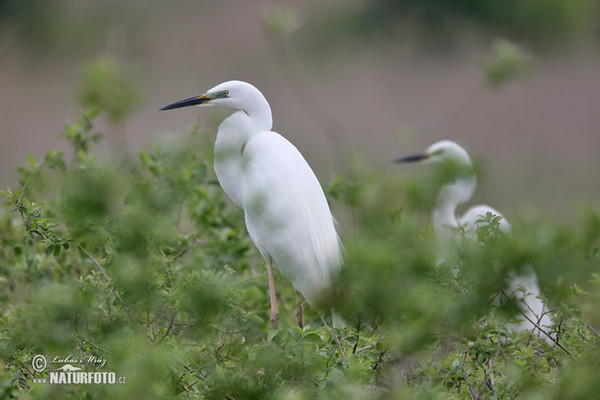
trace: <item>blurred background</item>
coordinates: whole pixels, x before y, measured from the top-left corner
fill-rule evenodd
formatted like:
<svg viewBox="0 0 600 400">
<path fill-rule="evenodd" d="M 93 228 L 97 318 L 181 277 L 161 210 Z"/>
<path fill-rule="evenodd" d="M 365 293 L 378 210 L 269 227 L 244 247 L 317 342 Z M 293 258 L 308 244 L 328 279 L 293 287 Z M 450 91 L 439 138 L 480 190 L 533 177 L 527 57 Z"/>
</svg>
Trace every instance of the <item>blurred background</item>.
<svg viewBox="0 0 600 400">
<path fill-rule="evenodd" d="M 101 156 L 138 152 L 157 140 L 176 140 L 192 122 L 213 133 L 226 111 L 214 109 L 157 112 L 162 105 L 200 93 L 230 78 L 251 81 L 265 94 L 273 109 L 275 129 L 299 147 L 322 181 L 346 170 L 350 154 L 359 154 L 392 179 L 413 179 L 418 169 L 390 163 L 396 157 L 421 152 L 436 140 L 453 139 L 465 147 L 480 165 L 479 188 L 473 201 L 491 203 L 508 217 L 532 212 L 568 222 L 581 204 L 600 201 L 599 161 L 600 89 L 599 2 L 595 0 L 418 0 L 246 1 L 182 0 L 168 3 L 155 0 L 105 1 L 77 0 L 0 0 L 0 187 L 16 185 L 16 167 L 25 163 L 28 153 L 40 158 L 49 150 L 68 148 L 59 136 L 67 119 L 75 120 L 83 105 L 99 105 L 107 109 L 97 130 L 108 134 L 101 146 Z M 102 95 L 112 91 L 107 105 Z"/>
</svg>

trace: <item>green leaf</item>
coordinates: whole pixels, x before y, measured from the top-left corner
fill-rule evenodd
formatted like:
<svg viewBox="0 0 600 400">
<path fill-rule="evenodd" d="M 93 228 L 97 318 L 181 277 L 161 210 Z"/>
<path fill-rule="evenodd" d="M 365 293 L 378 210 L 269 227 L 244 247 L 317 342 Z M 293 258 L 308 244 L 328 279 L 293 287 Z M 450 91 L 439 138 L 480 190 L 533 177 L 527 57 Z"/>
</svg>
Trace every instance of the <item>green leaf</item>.
<svg viewBox="0 0 600 400">
<path fill-rule="evenodd" d="M 34 155 L 28 154 L 26 157 L 28 164 L 31 169 L 35 169 L 37 166 L 37 162 Z"/>
</svg>

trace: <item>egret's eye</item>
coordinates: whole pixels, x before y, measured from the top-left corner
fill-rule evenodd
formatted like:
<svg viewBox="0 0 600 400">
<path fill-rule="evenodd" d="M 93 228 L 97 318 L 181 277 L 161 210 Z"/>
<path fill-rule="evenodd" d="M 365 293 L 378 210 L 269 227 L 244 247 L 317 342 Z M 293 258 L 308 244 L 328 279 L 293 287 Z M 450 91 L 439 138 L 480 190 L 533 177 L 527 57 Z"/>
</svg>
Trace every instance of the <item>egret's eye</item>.
<svg viewBox="0 0 600 400">
<path fill-rule="evenodd" d="M 225 90 L 221 92 L 221 94 L 223 97 L 227 97 L 229 95 L 229 91 L 227 90 Z"/>
</svg>

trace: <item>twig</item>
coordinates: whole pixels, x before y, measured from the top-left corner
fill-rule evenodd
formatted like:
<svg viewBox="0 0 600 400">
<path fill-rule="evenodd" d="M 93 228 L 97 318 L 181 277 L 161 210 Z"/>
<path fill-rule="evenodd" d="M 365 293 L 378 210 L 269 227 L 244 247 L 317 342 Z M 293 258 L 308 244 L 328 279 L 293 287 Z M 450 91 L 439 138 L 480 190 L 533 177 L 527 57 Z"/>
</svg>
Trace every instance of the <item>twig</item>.
<svg viewBox="0 0 600 400">
<path fill-rule="evenodd" d="M 554 338 L 547 332 L 536 322 L 535 322 L 524 313 L 517 304 L 517 308 L 519 309 L 519 313 L 536 328 L 545 335 L 560 348 L 568 354 L 568 355 L 572 357 L 572 354 Z M 504 290 L 502 290 L 502 294 L 510 301 L 512 301 L 516 306 L 516 302 L 511 298 L 513 297 L 508 296 Z M 541 321 L 541 316 L 540 319 Z"/>
<path fill-rule="evenodd" d="M 103 266 L 88 253 L 83 246 L 79 245 L 78 246 L 78 247 L 92 262 L 100 271 L 102 273 L 103 277 L 109 280 L 109 279 Z"/>
<path fill-rule="evenodd" d="M 372 369 L 373 371 L 378 372 L 380 371 L 380 364 L 382 363 L 384 355 L 386 354 L 387 350 L 387 348 L 385 348 L 380 354 L 377 361 L 373 366 Z M 407 381 L 408 379 L 408 374 L 407 376 Z M 408 384 L 408 381 L 407 382 Z"/>
<path fill-rule="evenodd" d="M 84 339 L 82 339 L 82 343 L 85 344 L 89 345 L 94 348 L 101 351 L 106 353 L 109 354 L 113 354 L 112 352 L 98 346 Z"/>
<path fill-rule="evenodd" d="M 174 325 L 175 316 L 176 315 L 172 314 L 169 319 L 169 323 L 166 330 L 164 334 L 159 340 L 154 343 L 154 346 L 156 346 L 169 335 L 170 332 Z"/>
<path fill-rule="evenodd" d="M 359 343 L 360 330 L 361 326 L 361 320 L 360 315 L 359 313 L 358 320 L 357 329 L 356 340 L 353 349 L 352 354 L 356 353 L 357 351 L 357 347 Z"/>
<path fill-rule="evenodd" d="M 372 345 L 368 345 L 366 346 L 365 346 L 353 352 L 353 354 L 359 353 L 363 351 L 374 347 Z"/>
<path fill-rule="evenodd" d="M 162 254 L 165 265 L 165 269 L 167 276 L 169 280 L 169 286 L 172 290 L 174 288 L 173 281 L 170 272 L 169 266 L 169 262 L 166 255 L 163 250 L 161 250 L 161 254 Z"/>
<path fill-rule="evenodd" d="M 191 243 L 179 253 L 174 256 L 172 260 L 176 260 L 181 257 L 194 247 L 195 245 L 200 244 L 207 243 L 208 241 L 208 239 L 196 239 Z"/>
<path fill-rule="evenodd" d="M 535 322 L 531 320 L 528 316 L 523 313 L 521 313 L 528 321 L 536 327 L 539 331 L 543 333 L 553 342 L 570 356 L 572 357 L 572 354 L 554 338 L 548 333 L 544 330 Z"/>
<path fill-rule="evenodd" d="M 465 362 L 466 364 L 466 359 L 468 352 L 468 350 L 464 350 L 466 351 L 463 351 L 463 355 L 461 365 L 465 380 L 467 384 L 467 387 L 471 395 L 471 396 L 474 400 L 478 399 L 477 395 L 470 381 L 466 367 Z"/>
<path fill-rule="evenodd" d="M 342 348 L 341 343 L 338 337 L 328 325 L 322 316 L 321 315 L 321 319 L 326 328 L 327 328 L 335 340 L 336 342 L 336 346 L 340 352 L 342 356 L 344 364 L 345 363 L 346 363 L 349 357 L 347 357 Z"/>
<path fill-rule="evenodd" d="M 596 337 L 600 338 L 600 334 L 589 324 L 587 324 L 587 327 L 594 333 Z"/>
<path fill-rule="evenodd" d="M 493 372 L 500 350 L 500 340 L 497 341 L 497 346 L 495 354 L 493 360 L 488 360 L 488 372 L 486 375 L 486 379 L 483 381 L 487 383 L 490 391 L 484 398 L 484 400 L 488 398 L 492 394 L 497 400 L 497 396 L 494 376 Z M 482 386 L 481 395 L 484 388 Z"/>
<path fill-rule="evenodd" d="M 92 255 L 88 253 L 84 247 L 80 245 L 78 245 L 79 250 L 84 253 L 93 264 L 99 269 L 102 275 L 107 281 L 109 283 L 107 286 L 110 291 L 120 303 L 124 305 L 127 312 L 132 317 L 126 303 L 119 295 L 110 285 L 111 281 L 102 265 L 95 259 L 94 259 Z"/>
</svg>

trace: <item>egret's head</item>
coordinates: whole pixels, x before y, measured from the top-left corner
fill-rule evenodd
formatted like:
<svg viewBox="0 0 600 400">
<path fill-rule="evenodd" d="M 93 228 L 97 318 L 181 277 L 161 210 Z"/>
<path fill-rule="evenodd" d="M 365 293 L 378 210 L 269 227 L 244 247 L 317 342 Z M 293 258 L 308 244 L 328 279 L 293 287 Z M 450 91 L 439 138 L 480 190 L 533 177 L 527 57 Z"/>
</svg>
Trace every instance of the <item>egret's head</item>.
<svg viewBox="0 0 600 400">
<path fill-rule="evenodd" d="M 437 189 L 438 197 L 437 204 L 433 212 L 434 227 L 440 219 L 446 221 L 442 225 L 447 224 L 448 220 L 455 221 L 454 210 L 457 204 L 466 202 L 471 198 L 476 187 L 476 174 L 468 153 L 457 143 L 447 140 L 442 140 L 428 147 L 424 153 L 398 159 L 394 162 L 414 162 L 419 161 L 435 163 L 435 167 L 431 172 L 430 178 L 427 182 Z"/>
<path fill-rule="evenodd" d="M 424 153 L 401 158 L 394 161 L 398 163 L 403 162 L 415 162 L 434 163 L 439 166 L 434 171 L 433 179 L 437 184 L 442 185 L 456 181 L 458 179 L 475 179 L 475 169 L 467 152 L 461 146 L 454 142 L 449 140 L 442 140 L 431 145 Z"/>
<path fill-rule="evenodd" d="M 463 147 L 452 141 L 448 140 L 443 140 L 433 144 L 426 150 L 429 160 L 433 162 L 450 162 L 462 166 L 469 167 L 472 165 L 470 157 Z"/>
<path fill-rule="evenodd" d="M 222 106 L 234 109 L 243 110 L 247 112 L 256 108 L 258 103 L 262 104 L 266 102 L 265 98 L 257 88 L 246 82 L 236 80 L 232 80 L 220 84 L 209 90 L 204 94 L 181 100 L 163 107 L 159 110 L 168 110 L 191 106 Z"/>
<path fill-rule="evenodd" d="M 470 168 L 472 165 L 471 160 L 468 154 L 461 146 L 454 142 L 449 140 L 443 140 L 430 145 L 424 153 L 401 158 L 394 160 L 398 163 L 405 162 L 438 162 L 456 164 L 454 165 Z"/>
</svg>

